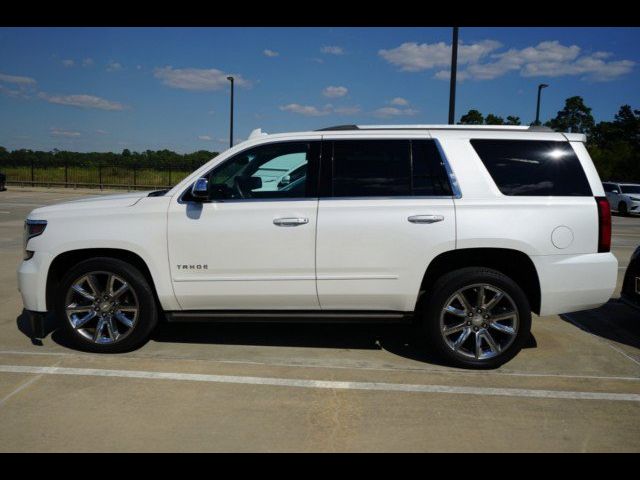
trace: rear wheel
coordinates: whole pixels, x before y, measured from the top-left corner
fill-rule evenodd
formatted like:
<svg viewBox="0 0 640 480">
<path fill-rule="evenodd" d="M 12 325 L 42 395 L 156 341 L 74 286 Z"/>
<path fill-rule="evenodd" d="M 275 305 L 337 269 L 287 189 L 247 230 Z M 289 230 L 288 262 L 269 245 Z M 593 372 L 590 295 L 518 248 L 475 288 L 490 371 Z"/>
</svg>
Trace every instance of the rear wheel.
<svg viewBox="0 0 640 480">
<path fill-rule="evenodd" d="M 530 306 L 527 297 L 521 289 L 512 279 L 497 271 L 479 267 L 472 267 L 457 270 L 445 275 L 436 282 L 423 313 L 423 327 L 429 343 L 445 360 L 456 366 L 471 368 L 495 368 L 512 359 L 521 349 L 530 332 L 531 320 Z"/>
<path fill-rule="evenodd" d="M 628 213 L 628 208 L 626 202 L 620 202 L 618 206 L 618 212 L 623 215 L 629 214 Z"/>
<path fill-rule="evenodd" d="M 65 275 L 56 293 L 56 316 L 61 321 L 63 329 L 72 344 L 79 349 L 94 352 L 114 353 L 132 350 L 146 341 L 157 322 L 157 309 L 153 292 L 148 282 L 141 272 L 129 264 L 120 260 L 111 258 L 94 258 L 79 263 Z"/>
</svg>

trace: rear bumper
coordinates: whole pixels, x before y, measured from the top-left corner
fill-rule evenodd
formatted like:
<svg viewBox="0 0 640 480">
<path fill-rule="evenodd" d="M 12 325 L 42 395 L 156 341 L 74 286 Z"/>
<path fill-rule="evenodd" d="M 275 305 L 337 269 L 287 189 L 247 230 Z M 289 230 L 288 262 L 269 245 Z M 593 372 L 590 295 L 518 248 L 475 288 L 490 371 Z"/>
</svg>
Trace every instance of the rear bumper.
<svg viewBox="0 0 640 480">
<path fill-rule="evenodd" d="M 42 252 L 35 252 L 33 257 L 29 260 L 23 261 L 19 267 L 17 272 L 18 282 L 18 289 L 22 297 L 23 303 L 25 310 L 33 312 L 47 312 L 46 297 L 46 286 L 49 267 L 53 259 L 52 255 Z"/>
<path fill-rule="evenodd" d="M 599 307 L 609 300 L 616 286 L 618 270 L 618 261 L 611 252 L 591 254 L 535 256 L 531 257 L 538 273 L 541 289 L 541 315 L 559 314 Z"/>
</svg>

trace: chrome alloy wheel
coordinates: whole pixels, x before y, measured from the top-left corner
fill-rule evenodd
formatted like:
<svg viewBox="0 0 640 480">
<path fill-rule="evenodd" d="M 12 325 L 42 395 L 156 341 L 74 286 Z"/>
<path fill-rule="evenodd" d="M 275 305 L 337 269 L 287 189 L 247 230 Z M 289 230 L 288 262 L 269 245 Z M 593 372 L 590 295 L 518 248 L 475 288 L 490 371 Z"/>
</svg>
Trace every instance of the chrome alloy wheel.
<svg viewBox="0 0 640 480">
<path fill-rule="evenodd" d="M 506 292 L 494 286 L 486 284 L 473 284 L 460 289 L 450 296 L 440 314 L 440 330 L 448 346 L 456 353 L 472 359 L 481 360 L 492 358 L 499 355 L 509 347 L 516 338 L 518 332 L 519 320 L 518 310 L 514 301 Z"/>
<path fill-rule="evenodd" d="M 119 276 L 113 273 L 104 271 L 95 271 L 83 275 L 75 280 L 67 292 L 64 305 L 67 319 L 75 330 L 90 341 L 99 344 L 110 344 L 120 341 L 126 337 L 133 331 L 139 316 L 139 303 L 135 292 L 129 284 Z"/>
</svg>

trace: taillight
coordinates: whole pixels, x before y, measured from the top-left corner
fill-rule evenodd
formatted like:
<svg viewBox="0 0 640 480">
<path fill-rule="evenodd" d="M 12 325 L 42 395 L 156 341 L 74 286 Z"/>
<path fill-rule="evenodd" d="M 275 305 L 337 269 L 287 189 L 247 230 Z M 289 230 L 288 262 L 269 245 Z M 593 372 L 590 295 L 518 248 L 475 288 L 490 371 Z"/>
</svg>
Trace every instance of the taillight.
<svg viewBox="0 0 640 480">
<path fill-rule="evenodd" d="M 611 247 L 612 224 L 611 221 L 611 212 L 609 203 L 606 197 L 594 197 L 597 203 L 598 213 L 598 225 L 599 229 L 598 240 L 598 253 L 609 252 Z"/>
</svg>

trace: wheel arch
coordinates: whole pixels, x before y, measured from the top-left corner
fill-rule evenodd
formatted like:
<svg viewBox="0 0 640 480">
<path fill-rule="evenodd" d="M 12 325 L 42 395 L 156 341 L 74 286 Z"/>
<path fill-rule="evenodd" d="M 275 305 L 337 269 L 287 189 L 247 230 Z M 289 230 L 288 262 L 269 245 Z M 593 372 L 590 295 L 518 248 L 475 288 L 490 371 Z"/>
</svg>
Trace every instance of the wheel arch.
<svg viewBox="0 0 640 480">
<path fill-rule="evenodd" d="M 51 263 L 47 274 L 46 293 L 46 306 L 49 311 L 53 310 L 54 306 L 54 298 L 55 292 L 60 282 L 68 270 L 83 261 L 92 258 L 105 257 L 117 259 L 127 262 L 138 269 L 149 283 L 154 294 L 154 299 L 157 305 L 160 305 L 158 295 L 153 277 L 145 261 L 137 254 L 128 250 L 111 248 L 87 248 L 67 251 L 57 255 Z"/>
<path fill-rule="evenodd" d="M 529 301 L 532 311 L 539 315 L 541 303 L 541 292 L 538 274 L 533 262 L 528 255 L 518 250 L 501 248 L 468 248 L 448 251 L 438 255 L 429 263 L 422 280 L 416 305 L 417 309 L 425 293 L 429 292 L 438 278 L 451 271 L 466 267 L 482 267 L 494 269 L 513 279 L 523 290 Z"/>
</svg>

